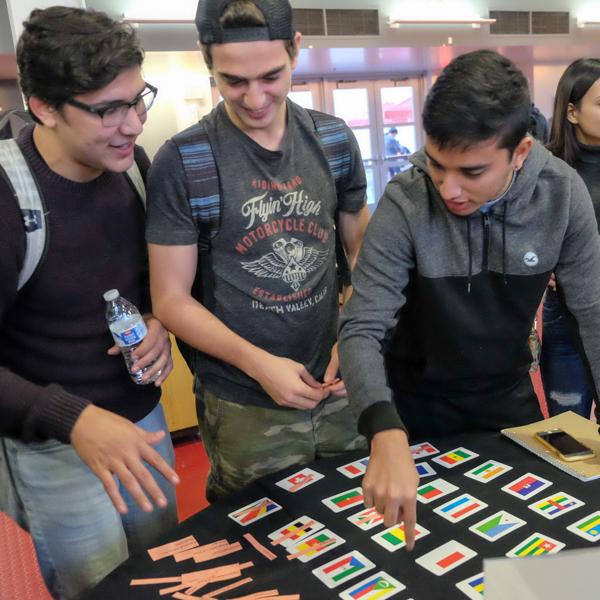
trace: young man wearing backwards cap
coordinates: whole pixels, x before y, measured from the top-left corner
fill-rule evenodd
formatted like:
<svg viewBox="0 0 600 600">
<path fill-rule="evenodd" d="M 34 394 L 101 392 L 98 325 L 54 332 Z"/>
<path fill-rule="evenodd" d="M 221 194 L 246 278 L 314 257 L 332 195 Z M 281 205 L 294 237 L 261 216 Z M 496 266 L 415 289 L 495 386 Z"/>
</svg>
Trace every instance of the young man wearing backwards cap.
<svg viewBox="0 0 600 600">
<path fill-rule="evenodd" d="M 194 127 L 167 141 L 156 156 L 149 178 L 148 236 L 154 309 L 169 329 L 195 349 L 195 388 L 200 429 L 211 463 L 206 495 L 211 501 L 237 490 L 256 478 L 290 465 L 363 447 L 364 439 L 356 433 L 356 423 L 349 410 L 343 381 L 336 381 L 338 372 L 336 329 L 339 306 L 335 256 L 336 230 L 351 265 L 355 260 L 368 219 L 365 198 L 366 181 L 359 150 L 351 131 L 342 123 L 342 136 L 349 161 L 345 174 L 336 183 L 310 113 L 287 99 L 302 36 L 293 30 L 291 5 L 283 0 L 202 0 L 198 6 L 196 22 L 206 63 L 224 100 L 202 121 L 218 171 L 220 214 L 216 235 L 210 240 L 209 265 L 202 272 L 198 255 L 199 236 L 188 198 L 208 196 L 202 181 L 190 181 L 184 168 L 182 141 L 194 136 Z M 211 292 L 202 296 L 191 293 L 195 280 L 208 274 L 212 277 Z"/>
<path fill-rule="evenodd" d="M 359 415 L 359 429 L 371 440 L 371 455 L 363 483 L 366 506 L 374 505 L 390 526 L 403 519 L 409 548 L 413 546 L 418 476 L 409 449 L 408 434 L 416 440 L 471 431 L 492 432 L 543 418 L 528 374 L 532 358 L 528 343 L 531 326 L 551 274 L 556 273 L 557 285 L 576 321 L 597 387 L 600 380 L 600 242 L 590 196 L 579 175 L 527 134 L 530 123 L 530 97 L 526 78 L 510 60 L 494 52 L 482 50 L 460 56 L 446 67 L 427 96 L 423 114 L 426 147 L 409 159 L 415 166 L 390 181 L 373 217 L 353 277 L 354 293 L 341 320 L 340 357 L 352 404 Z"/>
</svg>

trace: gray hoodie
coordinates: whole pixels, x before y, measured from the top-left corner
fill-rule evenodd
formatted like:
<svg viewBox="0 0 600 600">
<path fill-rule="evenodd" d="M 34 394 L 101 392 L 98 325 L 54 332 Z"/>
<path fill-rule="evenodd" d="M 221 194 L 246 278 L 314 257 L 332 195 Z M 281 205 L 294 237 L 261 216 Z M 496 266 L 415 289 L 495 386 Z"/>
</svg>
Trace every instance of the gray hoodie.
<svg viewBox="0 0 600 600">
<path fill-rule="evenodd" d="M 414 167 L 390 181 L 371 220 L 352 279 L 355 290 L 340 320 L 339 348 L 341 369 L 353 409 L 360 415 L 359 430 L 369 437 L 386 428 L 403 426 L 392 400 L 402 402 L 402 392 L 468 396 L 508 388 L 527 373 L 532 358 L 527 344 L 531 325 L 551 273 L 555 271 L 561 294 L 576 319 L 597 388 L 600 381 L 600 269 L 600 240 L 588 191 L 576 172 L 536 142 L 508 192 L 486 215 L 478 211 L 466 218 L 449 213 L 427 173 L 425 154 L 421 151 L 410 157 Z M 394 395 L 388 383 L 386 366 L 394 369 Z"/>
</svg>

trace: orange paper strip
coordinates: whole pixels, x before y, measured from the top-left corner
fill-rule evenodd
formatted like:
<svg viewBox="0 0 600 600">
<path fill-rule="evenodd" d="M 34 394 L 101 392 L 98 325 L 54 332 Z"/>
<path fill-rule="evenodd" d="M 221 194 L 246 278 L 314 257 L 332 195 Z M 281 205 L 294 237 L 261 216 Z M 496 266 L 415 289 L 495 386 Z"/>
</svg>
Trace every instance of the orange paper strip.
<svg viewBox="0 0 600 600">
<path fill-rule="evenodd" d="M 132 579 L 130 583 L 131 586 L 144 585 L 162 584 L 171 583 L 182 583 L 182 578 L 178 576 L 175 577 L 152 578 L 136 579 Z"/>
<path fill-rule="evenodd" d="M 239 542 L 235 542 L 227 547 L 223 547 L 202 553 L 198 553 L 194 554 L 193 558 L 196 563 L 200 562 L 204 562 L 230 554 L 241 550 L 243 548 Z"/>
<path fill-rule="evenodd" d="M 325 542 L 306 547 L 302 550 L 295 553 L 287 556 L 287 559 L 290 560 L 294 559 L 314 551 L 317 552 L 331 545 L 337 541 L 334 539 L 330 539 Z"/>
<path fill-rule="evenodd" d="M 179 592 L 173 594 L 173 598 L 174 598 L 178 600 L 199 600 L 199 597 Z"/>
<path fill-rule="evenodd" d="M 204 600 L 214 600 L 215 596 L 231 590 L 251 582 L 254 580 L 250 577 L 246 578 L 233 583 L 211 591 L 212 592 L 207 593 L 201 597 Z"/>
<path fill-rule="evenodd" d="M 250 533 L 247 533 L 242 536 L 257 550 L 257 551 L 271 561 L 277 558 L 277 556 L 269 550 L 263 545 Z"/>
<path fill-rule="evenodd" d="M 278 545 L 295 535 L 301 535 L 305 533 L 308 528 L 315 524 L 315 520 L 310 520 L 300 528 L 295 530 L 291 530 L 272 541 L 271 540 L 271 545 Z"/>
<path fill-rule="evenodd" d="M 182 551 L 190 549 L 199 545 L 197 541 L 193 535 L 188 536 L 188 537 L 169 543 L 149 549 L 148 548 L 148 553 L 152 559 L 155 561 Z"/>
<path fill-rule="evenodd" d="M 165 595 L 184 590 L 188 587 L 189 587 L 188 584 L 181 583 L 177 585 L 159 590 L 159 595 Z"/>
</svg>

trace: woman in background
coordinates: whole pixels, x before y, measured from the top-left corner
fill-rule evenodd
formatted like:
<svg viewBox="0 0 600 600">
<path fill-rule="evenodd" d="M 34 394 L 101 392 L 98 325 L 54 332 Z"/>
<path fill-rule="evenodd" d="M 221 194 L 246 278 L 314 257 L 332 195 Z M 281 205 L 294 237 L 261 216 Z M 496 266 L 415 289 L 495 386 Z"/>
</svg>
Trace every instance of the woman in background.
<svg viewBox="0 0 600 600">
<path fill-rule="evenodd" d="M 575 169 L 583 179 L 591 195 L 597 222 L 600 222 L 600 58 L 581 58 L 569 65 L 558 83 L 548 149 Z M 570 410 L 588 418 L 595 398 L 594 386 L 581 349 L 581 342 L 577 333 L 575 321 L 569 313 L 553 276 L 543 307 L 543 318 L 541 364 L 542 379 L 549 410 L 551 416 Z"/>
</svg>

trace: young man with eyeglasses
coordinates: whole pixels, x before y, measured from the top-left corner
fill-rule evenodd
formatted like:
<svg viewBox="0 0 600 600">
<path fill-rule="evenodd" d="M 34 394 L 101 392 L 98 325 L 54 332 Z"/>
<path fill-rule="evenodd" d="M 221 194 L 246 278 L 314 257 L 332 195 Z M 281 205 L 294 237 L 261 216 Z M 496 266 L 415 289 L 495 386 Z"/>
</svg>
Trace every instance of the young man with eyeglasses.
<svg viewBox="0 0 600 600">
<path fill-rule="evenodd" d="M 157 91 L 142 79 L 143 52 L 133 30 L 101 13 L 57 6 L 31 12 L 17 46 L 20 85 L 35 123 L 20 132 L 17 142 L 42 196 L 46 215 L 46 249 L 37 269 L 21 290 L 17 289 L 26 249 L 24 220 L 6 178 L 0 175 L 0 394 L 0 484 L 0 507 L 31 532 L 46 585 L 55 598 L 77 598 L 133 553 L 142 551 L 177 522 L 174 488 L 173 449 L 159 401 L 159 387 L 172 368 L 168 335 L 161 323 L 150 314 L 144 234 L 145 213 L 141 199 L 125 173 L 135 160 L 143 174 L 150 164 L 146 155 L 135 143 Z M 151 365 L 144 377 L 149 379 L 162 370 L 154 385 L 133 384 L 105 323 L 103 292 L 114 287 L 143 311 L 149 333 L 136 351 L 139 368 Z"/>
</svg>

